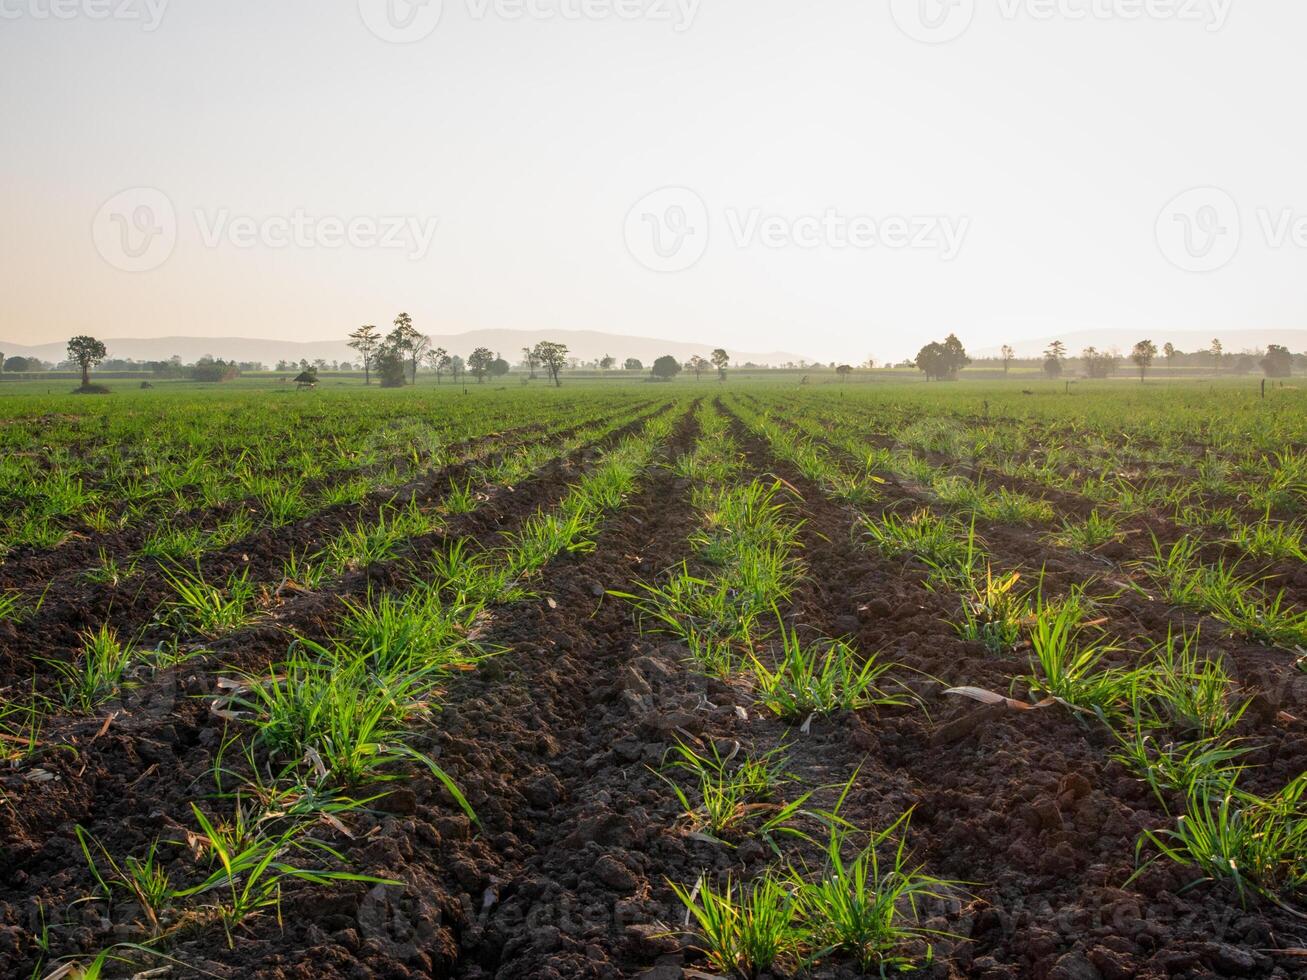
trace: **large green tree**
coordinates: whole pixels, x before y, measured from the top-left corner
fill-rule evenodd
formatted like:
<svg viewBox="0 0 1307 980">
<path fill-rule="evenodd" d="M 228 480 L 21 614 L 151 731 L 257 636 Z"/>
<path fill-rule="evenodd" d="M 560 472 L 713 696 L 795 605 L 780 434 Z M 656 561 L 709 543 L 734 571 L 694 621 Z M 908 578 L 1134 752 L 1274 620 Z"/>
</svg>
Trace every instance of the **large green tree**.
<svg viewBox="0 0 1307 980">
<path fill-rule="evenodd" d="M 487 348 L 481 347 L 474 350 L 467 358 L 467 368 L 474 376 L 479 384 L 483 383 L 485 377 L 495 359 L 495 354 Z"/>
<path fill-rule="evenodd" d="M 652 368 L 652 376 L 657 379 L 670 382 L 683 368 L 673 355 L 664 355 L 655 361 Z"/>
<path fill-rule="evenodd" d="M 405 383 L 405 366 L 402 352 L 387 343 L 379 348 L 374 357 L 374 367 L 379 378 L 381 387 L 386 388 L 396 388 L 403 387 Z"/>
<path fill-rule="evenodd" d="M 553 342 L 543 341 L 533 347 L 533 354 L 538 364 L 544 368 L 552 379 L 557 387 L 561 387 L 560 373 L 566 362 L 566 358 L 569 350 L 566 345 Z"/>
<path fill-rule="evenodd" d="M 1285 346 L 1272 344 L 1268 346 L 1266 355 L 1261 359 L 1260 364 L 1267 378 L 1281 378 L 1288 377 L 1292 374 L 1293 355 Z"/>
<path fill-rule="evenodd" d="M 90 383 L 90 369 L 104 360 L 107 355 L 107 351 L 104 343 L 93 337 L 84 335 L 79 335 L 70 339 L 67 345 L 67 351 L 69 359 L 79 365 L 82 375 L 82 387 L 88 387 Z"/>
<path fill-rule="evenodd" d="M 914 362 L 918 369 L 924 373 L 928 380 L 956 380 L 960 371 L 971 362 L 963 346 L 955 334 L 950 334 L 943 342 L 932 342 L 924 346 L 919 352 Z"/>
<path fill-rule="evenodd" d="M 1136 365 L 1139 371 L 1141 383 L 1145 380 L 1146 372 L 1153 362 L 1158 352 L 1157 346 L 1150 340 L 1142 340 L 1134 345 L 1131 355 L 1131 359 Z"/>
<path fill-rule="evenodd" d="M 431 338 L 420 333 L 413 325 L 412 318 L 406 313 L 401 313 L 394 319 L 394 328 L 386 339 L 386 344 L 400 356 L 402 360 L 407 361 L 410 367 L 412 383 L 416 384 L 417 367 L 420 360 L 431 345 Z"/>
</svg>

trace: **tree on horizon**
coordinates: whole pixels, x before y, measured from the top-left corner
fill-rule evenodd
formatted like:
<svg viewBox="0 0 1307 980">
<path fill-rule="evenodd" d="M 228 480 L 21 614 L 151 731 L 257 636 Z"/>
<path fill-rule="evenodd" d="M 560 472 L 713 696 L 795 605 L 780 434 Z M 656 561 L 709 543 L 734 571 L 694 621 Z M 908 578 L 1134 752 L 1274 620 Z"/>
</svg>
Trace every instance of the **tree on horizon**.
<svg viewBox="0 0 1307 980">
<path fill-rule="evenodd" d="M 1004 344 L 1001 348 L 1001 357 L 1003 365 L 1003 371 L 1006 376 L 1009 372 L 1010 366 L 1015 357 L 1014 348 L 1008 344 Z"/>
<path fill-rule="evenodd" d="M 105 359 L 107 352 L 105 344 L 93 337 L 85 335 L 80 335 L 72 338 L 68 341 L 67 348 L 69 359 L 78 364 L 82 374 L 82 387 L 87 388 L 90 384 L 90 371 L 93 366 L 97 365 Z"/>
<path fill-rule="evenodd" d="M 448 351 L 442 347 L 437 347 L 426 352 L 424 356 L 430 369 L 436 374 L 436 384 L 439 385 L 441 377 L 444 371 L 448 367 L 449 361 Z"/>
<path fill-rule="evenodd" d="M 413 325 L 412 317 L 403 311 L 394 319 L 394 328 L 386 339 L 386 343 L 400 356 L 401 360 L 407 360 L 410 364 L 412 383 L 416 384 L 418 362 L 431 344 L 431 338 L 420 333 Z"/>
<path fill-rule="evenodd" d="M 1134 345 L 1131 356 L 1139 371 L 1141 383 L 1144 382 L 1147 370 L 1157 355 L 1158 350 L 1155 344 L 1150 340 L 1142 340 Z"/>
<path fill-rule="evenodd" d="M 710 358 L 711 362 L 717 369 L 720 381 L 724 382 L 726 379 L 726 374 L 730 359 L 726 349 L 718 348 L 712 351 Z"/>
<path fill-rule="evenodd" d="M 972 362 L 956 334 L 950 333 L 943 342 L 932 342 L 924 346 L 918 353 L 913 364 L 926 375 L 927 379 L 939 381 L 956 380 L 961 370 Z"/>
<path fill-rule="evenodd" d="M 489 371 L 491 365 L 496 358 L 494 353 L 485 347 L 478 347 L 467 358 L 467 367 L 476 379 L 478 384 L 482 384 L 486 375 Z"/>
<path fill-rule="evenodd" d="M 370 373 L 373 359 L 381 340 L 381 336 L 376 326 L 368 324 L 360 327 L 349 335 L 349 341 L 347 346 L 359 352 L 362 357 L 365 374 L 365 385 L 370 385 Z"/>
<path fill-rule="evenodd" d="M 547 341 L 543 341 L 535 345 L 532 352 L 537 361 L 547 372 L 554 382 L 556 387 L 561 387 L 560 371 L 566 364 L 569 350 L 566 345 Z"/>
<path fill-rule="evenodd" d="M 663 355 L 654 362 L 651 373 L 654 378 L 665 381 L 670 381 L 682 370 L 682 366 L 673 355 Z"/>
</svg>

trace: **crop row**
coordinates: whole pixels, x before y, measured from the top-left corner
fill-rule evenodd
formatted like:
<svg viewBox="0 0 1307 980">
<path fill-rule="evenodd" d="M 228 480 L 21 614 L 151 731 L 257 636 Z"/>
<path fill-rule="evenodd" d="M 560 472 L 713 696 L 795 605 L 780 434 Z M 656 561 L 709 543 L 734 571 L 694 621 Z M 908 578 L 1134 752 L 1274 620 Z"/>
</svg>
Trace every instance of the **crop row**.
<svg viewBox="0 0 1307 980">
<path fill-rule="evenodd" d="M 102 915 L 105 926 L 126 916 L 134 924 L 130 944 L 111 944 L 82 964 L 94 968 L 148 946 L 156 957 L 211 927 L 221 927 L 231 944 L 252 919 L 278 909 L 283 889 L 290 883 L 402 885 L 349 870 L 349 824 L 361 818 L 401 780 L 412 780 L 413 767 L 442 783 L 449 803 L 476 820 L 470 803 L 425 748 L 438 724 L 441 694 L 460 674 L 509 651 L 484 647 L 476 636 L 492 608 L 509 609 L 543 587 L 542 571 L 557 555 L 589 551 L 606 515 L 621 506 L 678 420 L 677 413 L 659 413 L 602 453 L 590 471 L 571 484 L 555 506 L 538 508 L 490 549 L 472 538 L 450 538 L 425 564 L 413 565 L 395 586 L 343 604 L 343 613 L 324 634 L 295 633 L 283 658 L 263 670 L 238 673 L 223 680 L 213 710 L 229 722 L 229 733 L 212 762 L 214 792 L 190 801 L 184 839 L 143 839 L 127 853 L 103 843 L 97 828 L 78 828 L 79 842 L 96 886 L 80 903 Z M 48 931 L 42 957 L 67 952 L 66 926 L 56 919 Z"/>
<path fill-rule="evenodd" d="M 712 741 L 677 737 L 659 768 L 680 807 L 679 832 L 718 851 L 761 841 L 776 859 L 766 871 L 747 878 L 705 873 L 696 881 L 672 884 L 697 945 L 713 969 L 748 977 L 777 967 L 845 958 L 869 970 L 905 965 L 926 950 L 927 935 L 918 920 L 919 903 L 944 897 L 952 887 L 912 865 L 906 844 L 907 814 L 871 832 L 846 819 L 841 809 L 851 785 L 822 787 L 794 768 L 784 735 L 725 751 Z M 799 500 L 784 482 L 752 474 L 727 418 L 709 405 L 699 411 L 700 441 L 674 468 L 689 484 L 698 527 L 690 536 L 691 557 L 637 590 L 623 595 L 643 633 L 672 638 L 684 649 L 688 668 L 722 680 L 745 695 L 752 705 L 802 736 L 816 720 L 838 713 L 906 704 L 904 697 L 888 688 L 891 666 L 843 641 L 789 623 L 785 609 L 811 574 L 801 556 Z"/>
<path fill-rule="evenodd" d="M 1307 776 L 1295 775 L 1286 785 L 1261 794 L 1247 788 L 1247 761 L 1269 734 L 1244 725 L 1248 734 L 1235 737 L 1253 696 L 1239 687 L 1220 658 L 1204 652 L 1199 630 L 1171 629 L 1161 638 L 1138 637 L 1124 644 L 1108 632 L 1115 596 L 1092 596 L 1089 582 L 1074 584 L 1062 594 L 1050 595 L 1042 578 L 1033 588 L 1023 586 L 1020 571 L 997 568 L 977 534 L 976 524 L 919 509 L 906 518 L 889 509 L 861 519 L 868 545 L 890 559 L 912 558 L 924 568 L 927 585 L 957 596 L 957 633 L 996 657 L 1029 651 L 1029 672 L 1011 677 L 1011 687 L 1029 692 L 1025 703 L 985 689 L 961 687 L 948 693 L 1019 711 L 1052 707 L 1070 711 L 1090 724 L 1105 724 L 1118 744 L 1112 757 L 1146 781 L 1173 822 L 1144 831 L 1139 849 L 1197 870 L 1210 880 L 1229 883 L 1242 902 L 1257 897 L 1276 902 L 1298 899 L 1307 888 Z M 1222 569 L 1195 565 L 1191 551 L 1182 549 L 1174 555 L 1173 570 L 1151 567 L 1148 571 L 1165 582 L 1176 605 L 1197 605 L 1253 639 L 1273 642 L 1299 639 L 1304 617 L 1282 608 L 1281 600 L 1262 598 Z M 849 500 L 849 486 L 875 480 L 867 474 L 852 477 L 793 433 L 760 415 L 751 420 L 781 458 L 791 462 L 834 498 Z"/>
<path fill-rule="evenodd" d="M 1273 574 L 1244 571 L 1240 558 L 1289 561 L 1301 552 L 1301 530 L 1291 525 L 1261 523 L 1249 526 L 1240 525 L 1229 543 L 1243 546 L 1235 559 L 1203 555 L 1201 537 L 1180 531 L 1173 545 L 1164 546 L 1151 530 L 1147 548 L 1134 563 L 1174 603 L 1214 614 L 1248 637 L 1290 649 L 1307 645 L 1307 612 L 1294 608 L 1288 589 L 1274 586 Z M 791 428 L 805 434 L 803 438 L 787 440 L 792 460 L 807 476 L 826 481 L 832 492 L 856 503 L 849 495 L 874 497 L 883 475 L 896 477 L 925 500 L 941 505 L 969 519 L 1015 525 L 1051 525 L 1055 511 L 1047 501 L 1004 487 L 990 488 L 983 480 L 962 478 L 913 455 L 870 449 L 856 425 L 834 419 L 821 422 L 799 415 L 783 424 L 759 412 L 740 408 L 766 425 L 776 439 Z M 1107 511 L 1094 510 L 1081 519 L 1064 518 L 1060 528 L 1050 530 L 1049 539 L 1058 545 L 1088 552 L 1125 537 L 1120 518 Z M 825 447 L 837 447 L 843 463 L 832 457 Z"/>
<path fill-rule="evenodd" d="M 354 502 L 372 492 L 444 467 L 498 437 L 497 430 L 510 421 L 519 432 L 577 424 L 629 404 L 629 400 L 591 396 L 561 404 L 525 409 L 514 397 L 491 405 L 448 397 L 436 404 L 410 399 L 358 404 L 331 401 L 304 411 L 293 405 L 281 414 L 233 406 L 195 405 L 193 414 L 137 415 L 128 413 L 77 420 L 75 431 L 13 424 L 5 432 L 11 445 L 0 461 L 0 497 L 8 506 L 0 539 L 0 550 L 56 547 L 72 535 L 106 535 L 166 518 L 169 525 L 187 527 L 209 516 L 242 522 L 257 514 L 277 524 L 334 504 Z"/>
</svg>

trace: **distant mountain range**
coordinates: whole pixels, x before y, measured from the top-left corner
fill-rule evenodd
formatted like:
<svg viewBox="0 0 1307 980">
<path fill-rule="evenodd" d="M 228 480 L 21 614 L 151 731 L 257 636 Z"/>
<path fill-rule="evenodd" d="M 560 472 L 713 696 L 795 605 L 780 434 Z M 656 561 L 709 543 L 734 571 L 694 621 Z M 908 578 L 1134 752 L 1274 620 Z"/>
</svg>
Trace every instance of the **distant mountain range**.
<svg viewBox="0 0 1307 980">
<path fill-rule="evenodd" d="M 1196 331 L 1156 331 L 1115 329 L 1077 331 L 1061 334 L 1052 334 L 1042 338 L 1012 341 L 1011 345 L 1019 358 L 1039 357 L 1054 340 L 1062 340 L 1070 356 L 1078 356 L 1083 349 L 1091 345 L 1105 352 L 1116 348 L 1127 355 L 1134 344 L 1144 339 L 1152 340 L 1159 348 L 1169 342 L 1181 351 L 1190 352 L 1209 349 L 1213 339 L 1220 339 L 1226 353 L 1238 353 L 1246 349 L 1263 349 L 1269 344 L 1283 345 L 1296 354 L 1307 350 L 1307 330 L 1271 329 L 1206 332 Z M 1000 355 L 1000 347 L 990 347 L 968 352 L 974 357 L 996 357 Z"/>
<path fill-rule="evenodd" d="M 433 345 L 464 356 L 479 347 L 487 347 L 515 364 L 522 348 L 547 340 L 567 344 L 571 355 L 589 361 L 612 355 L 620 361 L 634 357 L 649 365 L 657 357 L 670 354 L 683 362 L 696 354 L 707 356 L 715 345 L 681 342 L 592 331 L 547 331 L 485 330 L 453 335 L 432 336 Z M 110 357 L 140 360 L 165 360 L 176 354 L 189 363 L 205 355 L 230 360 L 263 362 L 271 366 L 280 360 L 357 360 L 358 354 L 347 346 L 345 339 L 305 342 L 233 337 L 176 337 L 154 338 L 103 338 Z M 57 363 L 66 357 L 65 342 L 27 345 L 0 340 L 0 353 L 9 356 L 35 357 Z M 781 364 L 813 359 L 785 351 L 755 352 L 727 348 L 733 363 Z"/>
</svg>

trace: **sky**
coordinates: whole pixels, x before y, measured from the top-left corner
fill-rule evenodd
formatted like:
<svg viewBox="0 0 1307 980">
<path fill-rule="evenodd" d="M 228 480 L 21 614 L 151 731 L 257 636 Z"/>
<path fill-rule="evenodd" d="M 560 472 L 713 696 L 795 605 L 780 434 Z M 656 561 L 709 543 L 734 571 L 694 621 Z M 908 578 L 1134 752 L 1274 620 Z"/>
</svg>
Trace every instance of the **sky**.
<svg viewBox="0 0 1307 980">
<path fill-rule="evenodd" d="M 1307 229 L 1300 39 L 1307 36 L 1307 5 L 1276 0 L 519 0 L 0 0 L 0 339 L 35 345 L 86 332 L 105 338 L 186 335 L 325 340 L 407 310 L 425 333 L 501 328 L 602 330 L 849 361 L 899 359 L 953 330 L 973 349 L 1064 331 L 1302 328 Z"/>
</svg>

